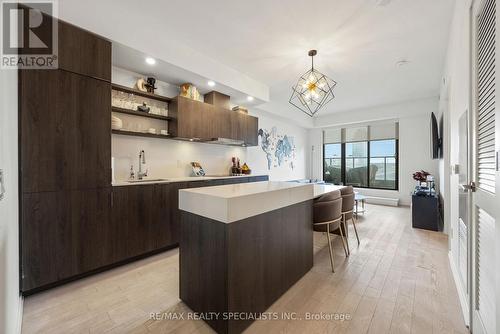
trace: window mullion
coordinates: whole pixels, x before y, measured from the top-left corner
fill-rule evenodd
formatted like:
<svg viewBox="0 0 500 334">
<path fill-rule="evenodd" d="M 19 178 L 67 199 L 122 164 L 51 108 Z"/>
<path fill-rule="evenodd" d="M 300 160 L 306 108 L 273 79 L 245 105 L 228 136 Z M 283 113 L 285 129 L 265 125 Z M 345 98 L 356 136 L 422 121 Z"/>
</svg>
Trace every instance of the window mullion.
<svg viewBox="0 0 500 334">
<path fill-rule="evenodd" d="M 345 142 L 342 142 L 341 145 L 341 181 L 343 185 L 346 185 L 346 151 Z"/>
<path fill-rule="evenodd" d="M 367 187 L 370 188 L 370 154 L 370 141 L 367 141 Z"/>
</svg>

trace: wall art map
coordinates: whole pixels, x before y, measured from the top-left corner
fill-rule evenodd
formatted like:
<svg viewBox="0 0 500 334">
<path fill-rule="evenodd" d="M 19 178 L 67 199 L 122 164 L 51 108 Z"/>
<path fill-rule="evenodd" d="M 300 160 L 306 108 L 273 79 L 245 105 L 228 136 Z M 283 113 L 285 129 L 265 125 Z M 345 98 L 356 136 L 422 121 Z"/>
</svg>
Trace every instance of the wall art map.
<svg viewBox="0 0 500 334">
<path fill-rule="evenodd" d="M 277 128 L 275 126 L 269 131 L 265 129 L 260 129 L 258 134 L 261 138 L 261 147 L 266 155 L 268 170 L 271 170 L 272 167 L 287 166 L 293 170 L 295 162 L 295 152 L 296 148 L 294 142 L 294 138 L 290 136 L 278 134 Z"/>
</svg>

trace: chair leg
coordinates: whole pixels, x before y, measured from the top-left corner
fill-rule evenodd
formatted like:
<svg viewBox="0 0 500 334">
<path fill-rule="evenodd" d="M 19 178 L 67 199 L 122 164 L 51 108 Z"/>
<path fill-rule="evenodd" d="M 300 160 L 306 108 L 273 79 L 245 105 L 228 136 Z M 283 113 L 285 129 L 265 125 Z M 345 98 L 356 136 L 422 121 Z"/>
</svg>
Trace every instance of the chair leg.
<svg viewBox="0 0 500 334">
<path fill-rule="evenodd" d="M 347 252 L 349 256 L 350 254 L 350 250 L 349 246 L 348 233 L 347 225 L 345 219 L 343 219 L 341 223 L 342 224 L 343 224 L 345 235 L 346 247 L 347 245 Z"/>
<path fill-rule="evenodd" d="M 342 214 L 342 221 L 344 224 L 345 230 L 344 228 L 345 236 L 346 240 L 348 240 L 349 236 L 349 232 L 347 227 L 348 227 L 347 223 L 346 214 Z"/>
<path fill-rule="evenodd" d="M 353 225 L 357 240 L 359 246 L 360 244 L 360 242 L 356 226 L 354 216 L 351 218 L 352 220 Z"/>
<path fill-rule="evenodd" d="M 327 236 L 329 249 L 331 265 L 332 269 L 332 272 L 334 272 L 334 265 L 333 252 L 332 248 L 331 239 L 330 233 L 329 224 L 327 224 Z"/>
<path fill-rule="evenodd" d="M 342 244 L 345 252 L 346 258 L 349 255 L 346 247 L 346 242 L 343 231 L 342 232 L 342 227 L 339 228 L 339 229 L 341 236 Z"/>
</svg>

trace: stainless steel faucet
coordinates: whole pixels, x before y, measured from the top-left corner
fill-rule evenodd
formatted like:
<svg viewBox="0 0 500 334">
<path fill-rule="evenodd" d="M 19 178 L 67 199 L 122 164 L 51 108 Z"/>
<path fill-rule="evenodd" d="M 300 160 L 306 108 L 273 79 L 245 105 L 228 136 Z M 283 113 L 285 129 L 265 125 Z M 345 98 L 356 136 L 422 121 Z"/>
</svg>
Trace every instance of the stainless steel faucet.
<svg viewBox="0 0 500 334">
<path fill-rule="evenodd" d="M 141 179 L 142 181 L 143 177 L 147 177 L 147 172 L 148 174 L 147 168 L 145 172 L 142 172 L 142 164 L 145 164 L 146 162 L 145 155 L 145 151 L 143 150 L 141 150 L 139 154 L 139 161 L 137 177 L 140 181 Z"/>
</svg>

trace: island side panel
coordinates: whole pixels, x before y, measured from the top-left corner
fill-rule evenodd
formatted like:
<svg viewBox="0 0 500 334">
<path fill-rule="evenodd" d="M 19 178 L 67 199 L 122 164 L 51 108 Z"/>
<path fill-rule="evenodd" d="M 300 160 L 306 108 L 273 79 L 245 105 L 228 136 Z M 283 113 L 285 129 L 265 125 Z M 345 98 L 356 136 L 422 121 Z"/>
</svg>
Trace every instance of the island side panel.
<svg viewBox="0 0 500 334">
<path fill-rule="evenodd" d="M 181 210 L 180 243 L 180 299 L 195 312 L 215 312 L 222 313 L 227 312 L 227 257 L 226 230 L 227 224 L 186 212 Z M 215 318 L 206 322 L 218 333 L 228 333 L 227 321 Z"/>
<path fill-rule="evenodd" d="M 228 271 L 228 306 L 229 312 L 245 312 L 252 313 L 265 311 L 283 294 L 313 267 L 313 258 L 312 200 L 276 210 L 229 224 L 227 237 Z M 230 320 L 228 333 L 240 333 L 251 324 L 253 320 Z"/>
</svg>

